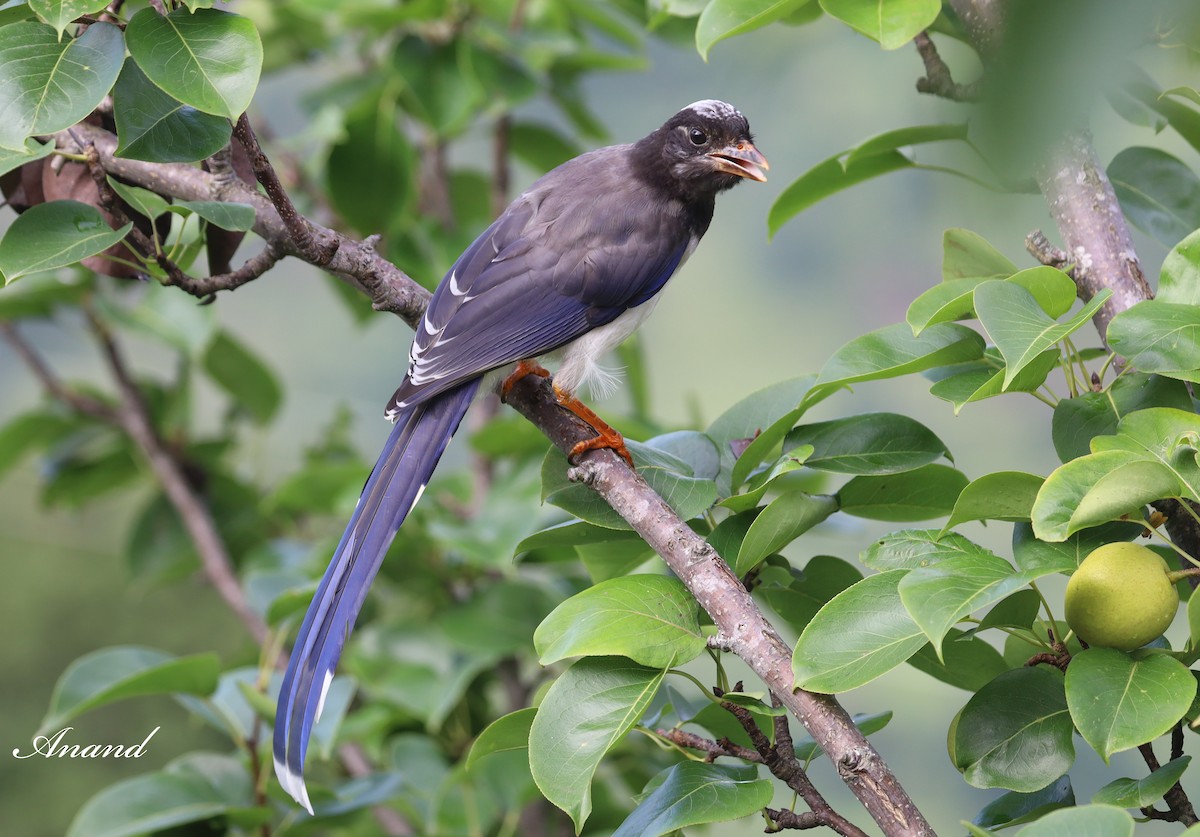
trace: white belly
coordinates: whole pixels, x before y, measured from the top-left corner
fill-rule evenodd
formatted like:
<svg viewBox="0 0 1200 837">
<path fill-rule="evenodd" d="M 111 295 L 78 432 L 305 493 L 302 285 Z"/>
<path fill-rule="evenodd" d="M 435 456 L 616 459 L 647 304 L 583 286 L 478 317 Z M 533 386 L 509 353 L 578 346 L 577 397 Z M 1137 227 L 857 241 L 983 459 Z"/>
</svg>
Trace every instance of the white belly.
<svg viewBox="0 0 1200 837">
<path fill-rule="evenodd" d="M 624 312 L 611 322 L 590 331 L 556 352 L 562 357 L 562 362 L 554 377 L 554 383 L 559 389 L 571 394 L 578 392 L 581 387 L 586 386 L 600 398 L 610 393 L 617 383 L 618 374 L 601 366 L 601 360 L 634 332 L 651 313 L 658 299 L 657 295 L 645 303 Z"/>
</svg>

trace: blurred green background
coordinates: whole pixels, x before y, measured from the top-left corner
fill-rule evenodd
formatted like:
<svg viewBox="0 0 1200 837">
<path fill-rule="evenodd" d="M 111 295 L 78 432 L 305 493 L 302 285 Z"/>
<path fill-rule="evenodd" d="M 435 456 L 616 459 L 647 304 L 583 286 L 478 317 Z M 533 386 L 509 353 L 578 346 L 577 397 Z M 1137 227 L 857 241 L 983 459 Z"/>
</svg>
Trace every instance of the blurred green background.
<svg viewBox="0 0 1200 837">
<path fill-rule="evenodd" d="M 637 139 L 685 104 L 703 98 L 727 99 L 745 112 L 772 167 L 767 185 L 746 184 L 722 199 L 709 234 L 643 331 L 656 413 L 662 420 L 701 426 L 743 395 L 781 379 L 816 370 L 846 339 L 901 320 L 910 299 L 940 279 L 941 232 L 954 225 L 984 234 L 1021 267 L 1033 264 L 1020 243 L 1032 228 L 1053 228 L 1040 196 L 993 195 L 956 178 L 916 171 L 890 175 L 818 204 L 767 241 L 765 215 L 778 193 L 808 167 L 872 135 L 903 125 L 963 120 L 963 107 L 915 93 L 922 66 L 913 48 L 890 53 L 828 20 L 804 28 L 771 27 L 717 46 L 705 64 L 691 48 L 651 41 L 647 71 L 590 78 L 586 94 L 616 142 Z M 37 464 L 27 462 L 0 481 L 0 804 L 0 832 L 55 836 L 92 792 L 120 777 L 158 768 L 178 754 L 219 740 L 165 698 L 128 701 L 78 718 L 74 741 L 131 744 L 162 727 L 141 761 L 17 759 L 12 750 L 28 751 L 58 676 L 74 658 L 110 644 L 146 644 L 180 654 L 216 649 L 226 666 L 253 659 L 241 627 L 199 578 L 165 587 L 132 582 L 122 551 L 138 496 L 98 502 L 79 512 L 42 508 Z M 359 329 L 316 271 L 293 260 L 217 303 L 221 321 L 272 365 L 288 389 L 283 415 L 270 429 L 246 439 L 245 470 L 268 478 L 288 471 L 299 448 L 313 441 L 341 405 L 349 405 L 361 453 L 372 460 L 388 431 L 381 409 L 403 372 L 410 334 L 397 318 L 381 315 Z M 965 787 L 945 755 L 945 722 L 967 695 L 902 668 L 843 699 L 850 712 L 896 711 L 892 724 L 874 740 L 940 833 L 955 833 L 994 794 Z M 882 409 L 906 413 L 928 424 L 948 445 L 968 477 L 1001 467 L 1045 474 L 1056 461 L 1049 440 L 1050 411 L 1007 397 L 953 416 L 951 408 L 906 381 L 865 385 L 822 403 L 813 419 Z M 306 128 L 299 97 L 333 70 L 318 63 L 265 80 L 255 107 L 276 137 L 294 136 Z M 75 323 L 65 321 L 25 331 L 67 379 L 82 380 L 104 374 Z M 884 526 L 841 519 L 801 538 L 802 557 L 828 552 L 852 560 Z M 0 346 L 0 420 L 31 408 L 41 399 L 40 389 L 8 349 Z M 1137 130 L 1097 107 L 1095 132 L 1102 160 L 1136 139 Z M 814 778 L 833 803 L 861 823 L 864 819 L 825 761 Z M 217 399 L 201 388 L 195 406 L 200 424 L 220 421 Z M 1138 239 L 1146 273 L 1153 277 L 1164 254 L 1160 246 Z M 1006 525 L 970 534 L 1006 553 Z M 155 349 L 148 344 L 135 347 L 136 363 L 154 367 Z M 1083 770 L 1075 785 L 1081 800 L 1095 791 Z M 952 47 L 945 54 L 955 68 L 972 64 Z M 12 211 L 0 209 L 0 227 L 11 221 Z M 538 173 L 520 169 L 518 186 Z M 531 104 L 528 114 L 554 118 Z"/>
</svg>

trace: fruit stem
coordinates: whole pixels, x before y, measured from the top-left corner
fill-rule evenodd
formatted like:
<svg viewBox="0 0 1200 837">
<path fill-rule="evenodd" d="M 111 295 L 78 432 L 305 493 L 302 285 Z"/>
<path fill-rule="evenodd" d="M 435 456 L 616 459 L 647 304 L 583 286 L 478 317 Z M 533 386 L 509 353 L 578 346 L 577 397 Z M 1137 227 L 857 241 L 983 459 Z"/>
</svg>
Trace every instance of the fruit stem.
<svg viewBox="0 0 1200 837">
<path fill-rule="evenodd" d="M 1193 577 L 1200 576 L 1200 568 L 1194 567 L 1190 568 L 1167 572 L 1167 577 L 1172 585 L 1183 579 Z"/>
</svg>

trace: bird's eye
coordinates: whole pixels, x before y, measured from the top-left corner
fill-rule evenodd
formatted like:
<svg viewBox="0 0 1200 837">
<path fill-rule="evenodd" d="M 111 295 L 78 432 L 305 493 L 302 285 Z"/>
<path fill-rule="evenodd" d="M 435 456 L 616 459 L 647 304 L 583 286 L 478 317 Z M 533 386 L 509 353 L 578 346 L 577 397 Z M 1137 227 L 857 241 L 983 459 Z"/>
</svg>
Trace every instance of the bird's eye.
<svg viewBox="0 0 1200 837">
<path fill-rule="evenodd" d="M 692 143 L 697 146 L 704 145 L 708 140 L 707 135 L 701 130 L 697 128 L 691 128 L 689 132 L 689 138 Z"/>
</svg>

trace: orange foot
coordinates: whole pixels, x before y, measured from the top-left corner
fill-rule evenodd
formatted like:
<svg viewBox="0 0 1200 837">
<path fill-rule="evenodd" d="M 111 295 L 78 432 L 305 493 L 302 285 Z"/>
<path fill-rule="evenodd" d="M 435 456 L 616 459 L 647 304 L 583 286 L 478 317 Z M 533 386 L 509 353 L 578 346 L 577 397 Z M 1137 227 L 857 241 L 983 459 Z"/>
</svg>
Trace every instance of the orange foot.
<svg viewBox="0 0 1200 837">
<path fill-rule="evenodd" d="M 572 459 L 590 450 L 608 448 L 620 455 L 632 469 L 634 464 L 621 434 L 605 422 L 592 410 L 572 395 L 554 386 L 554 391 L 559 404 L 579 417 L 596 431 L 596 437 L 577 443 L 570 452 L 568 458 Z"/>
<path fill-rule="evenodd" d="M 529 375 L 533 375 L 544 378 L 550 376 L 549 371 L 542 367 L 535 359 L 518 361 L 514 371 L 501 382 L 500 393 L 501 400 L 506 402 L 511 389 L 521 380 Z"/>
</svg>

